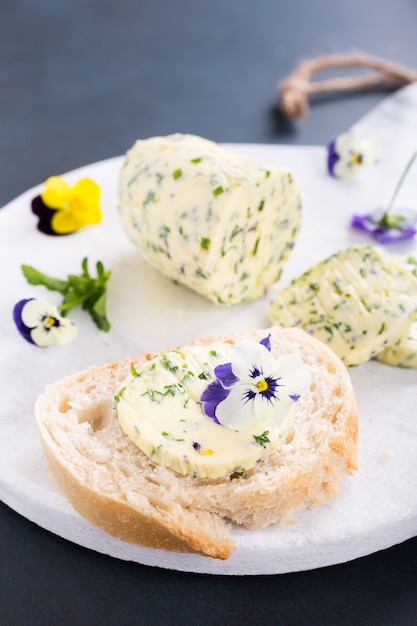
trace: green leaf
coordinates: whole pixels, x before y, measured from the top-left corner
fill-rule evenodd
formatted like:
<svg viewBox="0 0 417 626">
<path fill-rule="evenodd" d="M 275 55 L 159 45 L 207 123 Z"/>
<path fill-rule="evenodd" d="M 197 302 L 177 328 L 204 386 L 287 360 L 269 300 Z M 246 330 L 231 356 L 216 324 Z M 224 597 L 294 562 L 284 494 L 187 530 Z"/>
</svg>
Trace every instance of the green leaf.
<svg viewBox="0 0 417 626">
<path fill-rule="evenodd" d="M 94 321 L 99 329 L 105 332 L 109 331 L 111 327 L 106 315 L 106 295 L 104 291 L 96 300 L 90 310 L 91 315 Z"/>
<path fill-rule="evenodd" d="M 84 257 L 81 264 L 83 272 L 83 273 L 87 278 L 91 277 L 89 276 L 88 267 L 88 258 L 86 257 Z"/>
<path fill-rule="evenodd" d="M 63 294 L 67 287 L 67 281 L 59 280 L 61 279 L 54 278 L 42 273 L 31 266 L 27 265 L 22 265 L 21 268 L 24 275 L 29 284 L 34 285 L 40 285 L 45 286 L 48 290 L 55 291 L 59 292 Z"/>
<path fill-rule="evenodd" d="M 110 330 L 110 324 L 106 315 L 106 296 L 107 282 L 111 275 L 111 271 L 106 271 L 101 261 L 96 262 L 97 278 L 91 277 L 88 267 L 88 258 L 84 257 L 81 263 L 82 273 L 78 275 L 74 274 L 69 274 L 66 281 L 48 276 L 40 272 L 31 266 L 23 265 L 22 270 L 29 283 L 35 285 L 43 285 L 51 290 L 57 291 L 63 295 L 63 299 L 61 304 L 58 308 L 63 316 L 66 316 L 70 310 L 77 306 L 80 306 L 89 313 L 93 321 L 100 330 L 107 332 Z"/>
</svg>

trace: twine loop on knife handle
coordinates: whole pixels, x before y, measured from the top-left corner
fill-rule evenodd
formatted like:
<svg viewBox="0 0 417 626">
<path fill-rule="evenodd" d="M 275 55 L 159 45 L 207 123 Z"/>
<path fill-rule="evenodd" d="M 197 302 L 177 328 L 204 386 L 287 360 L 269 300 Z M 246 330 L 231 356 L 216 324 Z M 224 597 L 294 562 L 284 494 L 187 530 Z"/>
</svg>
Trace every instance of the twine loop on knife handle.
<svg viewBox="0 0 417 626">
<path fill-rule="evenodd" d="M 309 97 L 316 94 L 334 91 L 347 91 L 365 89 L 380 86 L 398 86 L 417 81 L 417 71 L 408 68 L 362 52 L 341 54 L 331 54 L 305 60 L 299 65 L 291 75 L 280 82 L 278 86 L 278 91 L 280 96 L 279 109 L 283 115 L 292 120 L 298 120 L 307 116 L 310 112 Z M 372 70 L 361 75 L 341 77 L 318 81 L 310 81 L 311 77 L 318 73 L 336 67 L 346 68 L 357 67 L 366 67 Z"/>
</svg>

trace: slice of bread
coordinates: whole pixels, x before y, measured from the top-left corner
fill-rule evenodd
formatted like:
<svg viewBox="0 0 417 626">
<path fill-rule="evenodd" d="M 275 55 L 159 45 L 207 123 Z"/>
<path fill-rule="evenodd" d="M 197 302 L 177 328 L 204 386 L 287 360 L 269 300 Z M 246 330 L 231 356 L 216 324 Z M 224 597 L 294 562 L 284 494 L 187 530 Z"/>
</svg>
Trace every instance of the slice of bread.
<svg viewBox="0 0 417 626">
<path fill-rule="evenodd" d="M 50 472 L 57 484 L 77 511 L 91 522 L 120 539 L 150 547 L 176 551 L 196 552 L 221 559 L 229 558 L 235 547 L 229 532 L 234 522 L 253 529 L 289 520 L 294 512 L 320 504 L 338 491 L 342 478 L 357 467 L 358 445 L 358 419 L 354 391 L 346 368 L 330 349 L 301 330 L 275 327 L 219 338 L 232 343 L 245 337 L 259 341 L 270 333 L 273 356 L 298 352 L 311 371 L 312 379 L 310 390 L 296 403 L 291 424 L 282 446 L 254 469 L 235 476 L 219 479 L 193 479 L 156 464 L 138 449 L 122 431 L 117 420 L 114 404 L 114 397 L 130 368 L 157 355 L 148 353 L 116 363 L 90 368 L 49 385 L 36 402 L 35 413 Z M 205 344 L 218 339 L 203 338 L 194 343 Z"/>
</svg>

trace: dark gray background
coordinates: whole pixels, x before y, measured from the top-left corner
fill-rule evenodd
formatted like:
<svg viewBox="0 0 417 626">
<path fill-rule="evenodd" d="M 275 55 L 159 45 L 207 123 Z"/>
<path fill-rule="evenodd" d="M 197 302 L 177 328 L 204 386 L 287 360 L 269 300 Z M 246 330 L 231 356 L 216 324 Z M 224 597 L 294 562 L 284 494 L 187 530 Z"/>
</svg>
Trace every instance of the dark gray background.
<svg viewBox="0 0 417 626">
<path fill-rule="evenodd" d="M 351 0 L 347 3 L 327 0 L 136 0 L 0 0 L 0 206 L 51 175 L 124 153 L 137 138 L 178 131 L 196 133 L 218 141 L 308 144 L 323 144 L 355 122 L 388 94 L 383 90 L 351 95 L 333 95 L 315 99 L 310 117 L 294 125 L 276 114 L 276 85 L 304 58 L 331 52 L 364 51 L 417 68 L 417 2 L 413 0 Z M 10 625 L 204 624 L 417 625 L 417 539 L 348 564 L 302 573 L 265 577 L 228 578 L 177 573 L 117 561 L 72 545 L 35 526 L 1 504 L 0 509 L 0 623 Z"/>
</svg>

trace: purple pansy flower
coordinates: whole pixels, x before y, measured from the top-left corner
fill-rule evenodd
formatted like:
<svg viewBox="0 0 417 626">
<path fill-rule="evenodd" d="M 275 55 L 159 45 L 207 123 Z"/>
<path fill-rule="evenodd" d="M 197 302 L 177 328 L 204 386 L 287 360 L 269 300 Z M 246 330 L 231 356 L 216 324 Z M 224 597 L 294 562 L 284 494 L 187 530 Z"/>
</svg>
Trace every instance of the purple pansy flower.
<svg viewBox="0 0 417 626">
<path fill-rule="evenodd" d="M 286 355 L 276 360 L 271 353 L 270 337 L 268 336 L 259 343 L 249 340 L 243 340 L 234 346 L 231 357 L 231 362 L 217 366 L 214 370 L 216 378 L 204 391 L 201 397 L 204 413 L 217 423 L 235 430 L 241 430 L 258 423 L 266 423 L 273 428 L 281 427 L 292 405 L 310 385 L 310 372 L 297 354 Z"/>
<path fill-rule="evenodd" d="M 386 212 L 379 211 L 373 214 L 357 215 L 353 215 L 350 226 L 353 228 L 360 229 L 372 235 L 379 243 L 384 244 L 408 239 L 414 237 L 417 232 L 417 212 L 410 210 L 405 210 L 397 214 L 389 214 Z"/>
<path fill-rule="evenodd" d="M 417 232 L 417 212 L 411 209 L 407 209 L 393 213 L 392 208 L 404 181 L 417 156 L 417 152 L 415 152 L 408 162 L 399 180 L 386 210 L 364 215 L 354 215 L 351 221 L 351 227 L 361 229 L 370 234 L 381 244 L 399 241 L 411 238 L 415 236 Z"/>
</svg>

